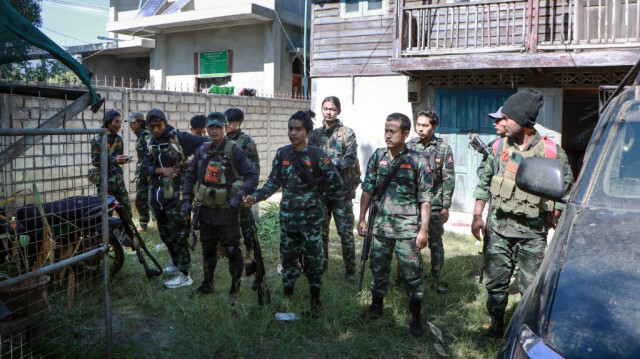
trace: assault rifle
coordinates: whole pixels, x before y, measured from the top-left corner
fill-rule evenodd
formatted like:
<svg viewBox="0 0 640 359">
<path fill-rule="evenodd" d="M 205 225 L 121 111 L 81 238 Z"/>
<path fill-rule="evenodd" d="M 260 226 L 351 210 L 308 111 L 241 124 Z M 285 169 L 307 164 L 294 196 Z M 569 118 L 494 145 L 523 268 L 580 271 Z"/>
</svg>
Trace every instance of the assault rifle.
<svg viewBox="0 0 640 359">
<path fill-rule="evenodd" d="M 255 272 L 255 278 L 252 286 L 252 290 L 257 291 L 258 297 L 258 301 L 261 306 L 269 305 L 271 302 L 270 292 L 265 279 L 265 272 L 264 260 L 257 236 L 257 227 L 252 215 L 251 217 L 254 243 L 254 257 L 252 261 L 251 266 L 246 268 L 246 275 L 248 276 Z"/>
<path fill-rule="evenodd" d="M 486 255 L 487 247 L 489 239 L 488 236 L 490 223 L 490 219 L 492 210 L 491 205 L 491 197 L 488 203 L 488 212 L 487 216 L 485 220 L 485 234 L 482 239 L 483 244 L 482 248 L 482 252 L 477 253 L 482 256 L 482 261 L 479 279 L 479 283 L 481 284 L 483 280 L 484 273 L 486 268 Z M 490 151 L 486 144 L 476 135 L 468 142 L 472 147 L 483 156 L 483 161 L 486 161 L 490 153 Z"/>
<path fill-rule="evenodd" d="M 115 209 L 123 223 L 123 227 L 127 236 L 132 239 L 132 247 L 136 252 L 137 258 L 144 268 L 148 278 L 155 276 L 161 275 L 163 272 L 162 266 L 158 262 L 154 256 L 148 250 L 145 243 L 133 222 L 130 214 L 128 210 L 122 206 L 120 206 Z M 150 268 L 143 255 L 143 251 L 157 268 Z"/>
<path fill-rule="evenodd" d="M 490 152 L 489 149 L 483 141 L 476 135 L 469 142 L 469 143 L 473 149 L 480 153 L 483 157 L 483 161 L 485 161 L 489 155 Z"/>
<path fill-rule="evenodd" d="M 194 213 L 192 219 L 192 237 L 193 239 L 191 247 L 190 245 L 191 250 L 195 250 L 195 249 L 198 239 L 199 221 L 199 217 L 201 204 L 200 201 L 196 200 L 194 204 Z"/>
<path fill-rule="evenodd" d="M 365 264 L 369 257 L 371 249 L 373 238 L 373 225 L 375 218 L 377 214 L 378 207 L 378 203 L 372 197 L 371 204 L 369 210 L 367 222 L 367 231 L 365 232 L 364 239 L 363 248 L 361 256 L 361 264 L 359 286 L 359 292 L 362 291 L 365 269 Z"/>
</svg>

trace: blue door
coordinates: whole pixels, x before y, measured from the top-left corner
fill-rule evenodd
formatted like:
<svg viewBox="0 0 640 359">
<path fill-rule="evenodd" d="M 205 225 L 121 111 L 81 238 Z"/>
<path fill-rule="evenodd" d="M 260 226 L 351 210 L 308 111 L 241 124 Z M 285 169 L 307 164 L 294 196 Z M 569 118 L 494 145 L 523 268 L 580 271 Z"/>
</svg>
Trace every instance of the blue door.
<svg viewBox="0 0 640 359">
<path fill-rule="evenodd" d="M 440 123 L 437 129 L 438 136 L 443 138 L 452 148 L 454 155 L 456 178 L 456 186 L 452 202 L 452 210 L 471 212 L 475 203 L 472 197 L 477 181 L 477 168 L 481 160 L 481 156 L 469 146 L 469 141 L 474 135 L 478 135 L 486 144 L 495 138 L 495 131 L 493 127 L 493 121 L 488 117 L 488 113 L 495 112 L 509 96 L 517 91 L 514 89 L 435 89 L 435 106 L 440 116 Z"/>
</svg>

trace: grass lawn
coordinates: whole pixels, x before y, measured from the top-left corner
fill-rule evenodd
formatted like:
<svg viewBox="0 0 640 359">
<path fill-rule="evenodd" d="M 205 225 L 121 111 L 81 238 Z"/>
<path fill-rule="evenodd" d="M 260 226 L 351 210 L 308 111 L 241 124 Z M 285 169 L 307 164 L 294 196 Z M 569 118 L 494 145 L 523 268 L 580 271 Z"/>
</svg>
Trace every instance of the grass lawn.
<svg viewBox="0 0 640 359">
<path fill-rule="evenodd" d="M 259 221 L 260 241 L 266 258 L 267 278 L 273 301 L 267 308 L 258 306 L 256 293 L 251 290 L 252 278 L 243 278 L 241 295 L 235 305 L 230 305 L 227 296 L 230 284 L 227 259 L 220 260 L 216 269 L 214 295 L 190 298 L 188 294 L 202 282 L 202 259 L 200 246 L 192 253 L 194 286 L 166 291 L 161 284 L 170 277 L 147 279 L 143 269 L 133 254 L 128 254 L 123 269 L 112 280 L 112 301 L 114 358 L 419 358 L 439 358 L 443 354 L 455 358 L 490 358 L 496 355 L 498 342 L 477 350 L 473 342 L 490 320 L 485 309 L 484 288 L 478 282 L 479 264 L 478 247 L 472 237 L 446 233 L 445 238 L 446 259 L 442 279 L 450 285 L 449 293 L 440 296 L 430 289 L 429 279 L 425 280 L 425 298 L 423 302 L 423 321 L 426 329 L 424 337 L 415 338 L 410 335 L 407 322 L 408 301 L 403 289 L 391 289 L 385 299 L 384 317 L 376 321 L 363 323 L 358 319 L 370 303 L 370 293 L 367 284 L 365 291 L 357 294 L 357 281 L 345 281 L 339 238 L 332 228 L 329 271 L 325 276 L 322 291 L 323 314 L 318 320 L 304 319 L 291 322 L 280 322 L 274 318 L 276 312 L 292 312 L 299 315 L 309 307 L 309 290 L 305 276 L 299 278 L 292 301 L 283 301 L 281 277 L 277 274 L 279 237 L 277 206 L 271 206 Z M 170 262 L 168 252 L 155 252 L 155 247 L 160 241 L 155 224 L 151 223 L 149 234 L 144 234 L 148 246 L 164 267 Z M 508 313 L 512 312 L 519 295 L 511 295 Z M 362 244 L 360 237 L 356 237 L 358 261 Z M 429 252 L 426 248 L 422 253 L 428 267 Z M 365 284 L 370 281 L 370 272 L 367 266 Z"/>
</svg>

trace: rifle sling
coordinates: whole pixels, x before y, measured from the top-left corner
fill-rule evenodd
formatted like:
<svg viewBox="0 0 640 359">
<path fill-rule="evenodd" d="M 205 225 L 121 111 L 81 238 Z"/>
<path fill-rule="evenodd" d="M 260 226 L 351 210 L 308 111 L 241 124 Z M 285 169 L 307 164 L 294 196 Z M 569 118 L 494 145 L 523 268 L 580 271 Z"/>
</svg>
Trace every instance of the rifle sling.
<svg viewBox="0 0 640 359">
<path fill-rule="evenodd" d="M 391 181 L 396 175 L 401 165 L 404 160 L 404 155 L 399 158 L 397 162 L 392 169 L 390 173 L 386 176 L 384 180 L 381 184 L 377 189 L 376 194 L 374 201 L 375 203 L 379 203 L 386 192 Z"/>
</svg>

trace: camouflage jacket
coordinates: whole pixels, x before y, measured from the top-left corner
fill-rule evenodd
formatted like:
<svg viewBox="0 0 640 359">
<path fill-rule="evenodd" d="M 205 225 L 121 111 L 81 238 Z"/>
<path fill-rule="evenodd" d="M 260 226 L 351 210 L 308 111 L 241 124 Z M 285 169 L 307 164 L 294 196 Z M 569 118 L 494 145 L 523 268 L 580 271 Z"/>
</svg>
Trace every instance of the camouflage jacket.
<svg viewBox="0 0 640 359">
<path fill-rule="evenodd" d="M 108 166 L 107 173 L 109 177 L 118 176 L 123 176 L 123 169 L 121 165 L 116 163 L 116 157 L 124 154 L 123 139 L 119 134 L 109 133 L 107 135 L 106 147 L 107 153 L 107 160 Z M 91 140 L 92 156 L 92 165 L 100 168 L 100 150 L 102 138 L 101 135 L 97 135 Z"/>
<path fill-rule="evenodd" d="M 543 213 L 536 219 L 527 218 L 523 215 L 515 215 L 511 213 L 507 213 L 492 205 L 490 223 L 491 229 L 501 235 L 512 238 L 536 238 L 547 235 L 549 227 L 548 218 L 549 213 Z M 501 160 L 501 149 L 498 149 L 497 155 L 494 155 L 493 143 L 490 149 L 490 153 L 480 174 L 478 179 L 478 183 L 473 195 L 474 198 L 488 202 L 490 197 L 490 187 L 491 181 Z M 564 169 L 565 195 L 568 195 L 571 189 L 573 181 L 573 176 L 566 153 L 561 147 L 556 145 L 557 159 L 563 163 Z M 531 143 L 522 151 L 528 151 L 538 144 L 543 139 L 536 130 L 535 136 Z M 505 138 L 507 146 L 517 146 L 515 138 Z M 561 210 L 565 208 L 564 204 L 556 202 L 555 208 Z"/>
<path fill-rule="evenodd" d="M 324 150 L 333 164 L 335 165 L 343 181 L 343 187 L 339 196 L 351 199 L 355 198 L 355 192 L 356 184 L 360 182 L 356 175 L 354 166 L 358 160 L 357 155 L 357 145 L 355 133 L 352 129 L 342 125 L 339 119 L 335 124 L 328 129 L 324 128 L 324 122 L 322 127 L 314 130 L 308 140 L 308 144 L 316 146 Z"/>
<path fill-rule="evenodd" d="M 295 151 L 291 144 L 278 149 L 274 158 L 271 172 L 264 186 L 254 193 L 255 201 L 261 201 L 269 197 L 282 187 L 282 195 L 280 217 L 280 222 L 282 226 L 293 232 L 303 227 L 307 228 L 322 225 L 325 220 L 325 208 L 324 201 L 337 198 L 342 187 L 342 181 L 336 168 L 323 150 L 318 149 L 313 162 L 310 157 L 310 146 L 300 151 Z M 304 175 L 301 161 L 314 177 L 325 177 L 317 185 L 309 182 Z"/>
<path fill-rule="evenodd" d="M 432 198 L 432 181 L 431 174 L 427 168 L 427 160 L 416 152 L 405 147 L 397 156 L 391 159 L 386 148 L 378 148 L 368 161 L 367 169 L 362 189 L 375 197 L 380 186 L 396 164 L 401 164 L 397 173 L 388 186 L 379 206 L 377 215 L 374 221 L 374 234 L 381 237 L 401 239 L 415 238 L 419 232 L 420 214 L 420 203 L 430 202 Z"/>
<path fill-rule="evenodd" d="M 137 137 L 136 146 L 137 159 L 136 166 L 136 177 L 139 177 L 142 164 L 145 156 L 147 152 L 147 147 L 150 136 L 151 138 L 151 133 L 146 129 L 142 129 L 135 132 Z"/>
<path fill-rule="evenodd" d="M 230 140 L 234 142 L 239 145 L 241 149 L 242 149 L 259 176 L 260 174 L 260 161 L 258 152 L 256 144 L 250 136 L 239 129 L 233 137 L 228 133 L 226 135 L 227 140 Z"/>
<path fill-rule="evenodd" d="M 429 164 L 433 179 L 433 198 L 431 204 L 432 210 L 439 210 L 443 208 L 449 209 L 455 187 L 455 175 L 453 154 L 450 146 L 442 142 L 442 139 L 433 136 L 430 142 L 425 145 L 418 136 L 407 143 L 408 148 L 423 154 L 426 158 Z"/>
</svg>

